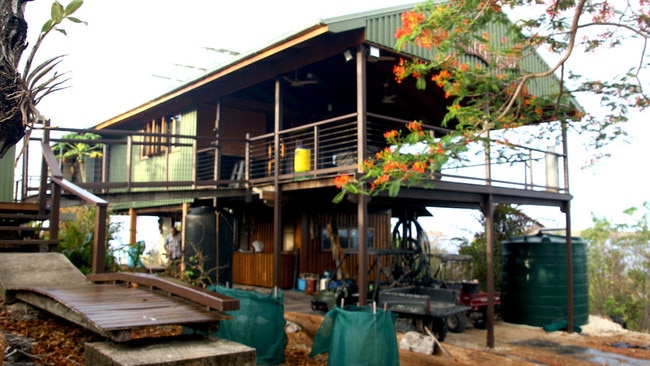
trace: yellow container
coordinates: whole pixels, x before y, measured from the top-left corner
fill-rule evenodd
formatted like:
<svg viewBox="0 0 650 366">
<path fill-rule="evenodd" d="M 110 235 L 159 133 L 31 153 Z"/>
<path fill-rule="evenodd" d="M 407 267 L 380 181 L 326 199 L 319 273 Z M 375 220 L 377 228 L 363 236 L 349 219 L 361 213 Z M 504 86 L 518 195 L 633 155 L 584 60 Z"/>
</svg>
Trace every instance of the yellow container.
<svg viewBox="0 0 650 366">
<path fill-rule="evenodd" d="M 294 162 L 294 172 L 298 173 L 299 172 L 305 172 L 311 170 L 311 154 L 310 149 L 299 147 L 295 149 Z"/>
</svg>

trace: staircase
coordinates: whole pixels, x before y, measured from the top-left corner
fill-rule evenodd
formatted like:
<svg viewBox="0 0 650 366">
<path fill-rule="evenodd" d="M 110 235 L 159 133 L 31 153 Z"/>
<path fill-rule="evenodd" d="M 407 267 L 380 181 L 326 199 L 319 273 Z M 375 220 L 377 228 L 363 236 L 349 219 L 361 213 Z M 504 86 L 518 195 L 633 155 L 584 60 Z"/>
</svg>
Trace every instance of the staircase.
<svg viewBox="0 0 650 366">
<path fill-rule="evenodd" d="M 0 252 L 24 252 L 47 251 L 55 251 L 58 243 L 58 239 L 50 237 L 58 235 L 58 232 L 52 233 L 49 224 L 51 217 L 47 211 L 39 207 L 38 203 L 14 202 L 0 202 Z"/>
<path fill-rule="evenodd" d="M 92 273 L 101 273 L 105 272 L 105 263 L 107 239 L 108 202 L 85 190 L 64 178 L 55 155 L 49 143 L 49 129 L 45 127 L 41 147 L 43 158 L 43 165 L 41 169 L 41 178 L 37 203 L 24 202 L 0 202 L 0 252 L 21 252 L 56 251 L 58 246 L 60 209 L 62 191 L 75 196 L 96 208 L 93 241 Z"/>
</svg>

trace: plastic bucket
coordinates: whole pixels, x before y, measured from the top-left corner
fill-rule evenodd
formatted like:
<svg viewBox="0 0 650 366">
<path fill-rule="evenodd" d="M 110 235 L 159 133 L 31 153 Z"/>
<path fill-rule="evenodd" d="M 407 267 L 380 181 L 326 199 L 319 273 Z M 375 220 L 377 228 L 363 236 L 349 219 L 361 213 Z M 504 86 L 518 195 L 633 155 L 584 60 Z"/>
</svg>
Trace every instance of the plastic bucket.
<svg viewBox="0 0 650 366">
<path fill-rule="evenodd" d="M 312 293 L 316 292 L 316 279 L 307 279 L 306 282 L 306 292 L 310 292 Z"/>
</svg>

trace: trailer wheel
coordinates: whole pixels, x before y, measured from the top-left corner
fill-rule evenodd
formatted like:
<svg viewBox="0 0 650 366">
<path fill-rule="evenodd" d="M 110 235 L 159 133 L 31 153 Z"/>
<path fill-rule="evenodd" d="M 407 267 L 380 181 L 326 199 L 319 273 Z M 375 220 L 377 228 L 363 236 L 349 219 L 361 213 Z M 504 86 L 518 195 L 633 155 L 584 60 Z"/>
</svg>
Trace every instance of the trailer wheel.
<svg viewBox="0 0 650 366">
<path fill-rule="evenodd" d="M 455 314 L 447 317 L 446 320 L 447 329 L 451 332 L 460 333 L 464 331 L 466 327 L 467 323 L 467 319 L 464 313 L 459 314 Z"/>
<path fill-rule="evenodd" d="M 487 327 L 487 308 L 483 308 L 479 310 L 479 316 L 473 320 L 473 324 L 474 328 L 479 329 L 486 329 Z"/>
</svg>

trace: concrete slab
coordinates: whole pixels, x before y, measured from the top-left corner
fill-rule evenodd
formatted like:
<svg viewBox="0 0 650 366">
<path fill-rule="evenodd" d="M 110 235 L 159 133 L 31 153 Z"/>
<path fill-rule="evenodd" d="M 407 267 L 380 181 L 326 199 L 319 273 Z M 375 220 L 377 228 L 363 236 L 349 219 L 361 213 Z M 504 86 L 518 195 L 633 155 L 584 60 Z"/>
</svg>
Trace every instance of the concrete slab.
<svg viewBox="0 0 650 366">
<path fill-rule="evenodd" d="M 256 360 L 255 349 L 244 345 L 223 339 L 213 337 L 187 340 L 173 340 L 145 345 L 139 344 L 135 345 L 101 342 L 85 343 L 85 351 L 86 365 L 103 366 L 151 366 L 155 365 L 174 366 L 178 365 L 207 366 L 228 366 L 233 365 L 256 366 Z"/>
<path fill-rule="evenodd" d="M 59 253 L 42 252 L 40 253 L 0 253 L 0 297 L 6 301 L 6 292 L 17 289 L 35 287 L 77 285 L 87 283 L 85 277 L 63 254 Z"/>
</svg>

